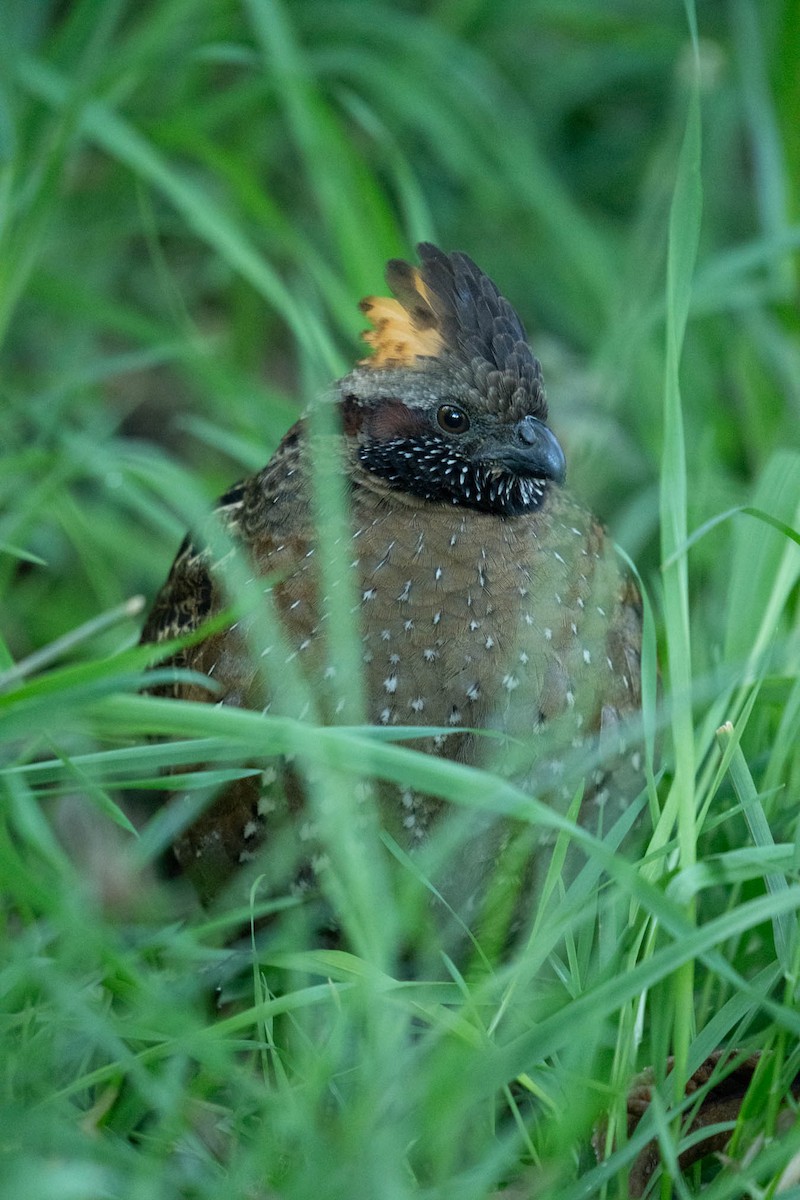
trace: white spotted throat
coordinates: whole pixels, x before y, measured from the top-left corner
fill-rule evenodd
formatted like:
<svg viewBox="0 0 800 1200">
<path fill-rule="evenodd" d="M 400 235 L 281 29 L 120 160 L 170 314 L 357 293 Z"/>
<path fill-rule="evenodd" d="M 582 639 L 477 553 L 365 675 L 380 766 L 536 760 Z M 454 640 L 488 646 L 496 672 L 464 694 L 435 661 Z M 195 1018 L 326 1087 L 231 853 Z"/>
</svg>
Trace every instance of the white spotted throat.
<svg viewBox="0 0 800 1200">
<path fill-rule="evenodd" d="M 367 720 L 377 725 L 432 726 L 452 731 L 413 743 L 428 753 L 497 770 L 499 740 L 469 732 L 482 729 L 508 734 L 517 750 L 505 755 L 505 771 L 534 794 L 564 809 L 579 780 L 565 768 L 583 749 L 614 744 L 594 760 L 585 783 L 580 820 L 593 826 L 604 811 L 615 814 L 642 788 L 638 751 L 621 750 L 620 731 L 640 707 L 641 601 L 599 522 L 565 491 L 566 458 L 550 427 L 540 367 L 516 312 L 469 257 L 421 243 L 419 267 L 392 259 L 386 277 L 395 299 L 368 298 L 360 305 L 374 328 L 364 336 L 373 353 L 333 387 L 340 420 L 337 451 L 347 475 L 357 591 Z M 331 715 L 338 709 L 334 672 L 326 670 L 324 602 L 319 601 L 309 425 L 303 418 L 289 430 L 264 469 L 232 487 L 219 501 L 217 518 L 248 556 L 256 576 L 268 577 L 289 652 Z M 177 858 L 208 897 L 280 829 L 304 821 L 302 789 L 292 771 L 279 765 L 230 785 L 176 843 Z M 214 679 L 215 691 L 187 681 L 156 691 L 181 698 L 265 710 L 281 689 L 281 663 L 268 656 L 256 665 L 235 625 L 182 652 L 170 662 Z M 195 629 L 230 603 L 210 551 L 185 540 L 147 621 L 141 641 L 157 643 Z M 390 832 L 410 849 L 425 842 L 446 803 L 406 788 L 385 785 L 380 790 L 381 819 Z M 457 863 L 458 892 L 473 900 L 498 853 L 514 837 L 512 823 L 504 822 L 500 835 L 477 835 L 474 848 Z"/>
</svg>

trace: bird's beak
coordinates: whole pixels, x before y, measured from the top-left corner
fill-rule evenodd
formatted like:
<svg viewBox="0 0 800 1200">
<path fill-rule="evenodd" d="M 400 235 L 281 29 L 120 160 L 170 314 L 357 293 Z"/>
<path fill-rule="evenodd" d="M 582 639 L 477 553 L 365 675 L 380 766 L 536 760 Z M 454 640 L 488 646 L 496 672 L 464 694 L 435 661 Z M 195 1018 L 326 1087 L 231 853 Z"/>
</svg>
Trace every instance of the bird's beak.
<svg viewBox="0 0 800 1200">
<path fill-rule="evenodd" d="M 510 440 L 501 446 L 497 444 L 484 448 L 480 458 L 488 459 L 520 475 L 552 480 L 561 486 L 566 480 L 566 460 L 559 442 L 553 433 L 543 422 L 529 414 L 514 426 Z"/>
</svg>

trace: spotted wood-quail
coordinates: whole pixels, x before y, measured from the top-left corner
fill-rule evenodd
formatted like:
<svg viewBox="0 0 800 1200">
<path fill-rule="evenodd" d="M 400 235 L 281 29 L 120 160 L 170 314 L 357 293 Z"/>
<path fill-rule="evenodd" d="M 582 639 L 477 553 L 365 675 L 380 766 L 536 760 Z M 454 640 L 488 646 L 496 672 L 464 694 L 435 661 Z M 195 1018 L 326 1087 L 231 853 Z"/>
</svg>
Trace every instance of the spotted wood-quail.
<svg viewBox="0 0 800 1200">
<path fill-rule="evenodd" d="M 386 277 L 395 299 L 368 298 L 361 306 L 374 328 L 364 336 L 373 353 L 333 387 L 342 431 L 334 439 L 348 483 L 352 541 L 348 556 L 356 573 L 367 720 L 373 724 L 432 726 L 447 730 L 415 744 L 432 753 L 471 764 L 498 763 L 498 740 L 474 734 L 482 728 L 505 734 L 503 758 L 513 778 L 545 798 L 574 792 L 576 778 L 561 778 L 577 747 L 613 738 L 640 703 L 641 606 L 638 592 L 619 564 L 602 526 L 565 491 L 565 455 L 550 428 L 541 371 L 516 312 L 469 257 L 421 244 L 419 267 L 390 260 Z M 218 517 L 271 587 L 289 654 L 302 668 L 332 720 L 337 706 L 336 681 L 325 667 L 326 604 L 319 587 L 311 485 L 312 459 L 308 421 L 302 418 L 288 431 L 265 469 L 236 485 L 219 500 Z M 230 786 L 176 844 L 177 857 L 209 893 L 301 804 L 296 786 L 276 799 L 273 770 Z M 170 693 L 184 698 L 264 709 L 280 691 L 282 663 L 267 658 L 257 665 L 236 627 L 213 634 L 172 661 L 214 679 L 216 691 L 181 682 Z M 152 610 L 141 640 L 155 643 L 195 628 L 230 602 L 210 552 L 186 538 Z M 381 793 L 381 819 L 410 847 L 424 842 L 444 803 L 408 789 L 391 788 Z M 582 808 L 598 814 L 609 797 L 632 789 L 616 765 L 593 763 Z M 488 839 L 483 862 L 458 869 L 479 874 L 496 854 L 497 841 Z"/>
</svg>

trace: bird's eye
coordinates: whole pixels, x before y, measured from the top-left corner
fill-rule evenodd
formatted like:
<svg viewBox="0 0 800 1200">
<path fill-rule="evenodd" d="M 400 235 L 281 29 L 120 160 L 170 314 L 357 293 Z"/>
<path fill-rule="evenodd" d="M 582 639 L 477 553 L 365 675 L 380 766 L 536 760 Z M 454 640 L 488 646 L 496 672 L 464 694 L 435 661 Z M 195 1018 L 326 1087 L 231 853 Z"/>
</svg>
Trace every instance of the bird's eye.
<svg viewBox="0 0 800 1200">
<path fill-rule="evenodd" d="M 470 428 L 470 419 L 464 410 L 454 405 L 445 404 L 440 406 L 437 412 L 437 422 L 442 429 L 451 433 L 464 433 Z"/>
</svg>

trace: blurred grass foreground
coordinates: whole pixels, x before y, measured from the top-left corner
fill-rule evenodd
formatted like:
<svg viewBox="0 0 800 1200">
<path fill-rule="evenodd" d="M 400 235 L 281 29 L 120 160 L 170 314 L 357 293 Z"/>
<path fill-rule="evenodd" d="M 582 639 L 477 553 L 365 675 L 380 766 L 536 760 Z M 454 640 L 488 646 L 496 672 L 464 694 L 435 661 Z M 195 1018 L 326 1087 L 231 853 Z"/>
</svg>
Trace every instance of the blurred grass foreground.
<svg viewBox="0 0 800 1200">
<path fill-rule="evenodd" d="M 800 6 L 788 0 L 604 0 L 327 0 L 5 0 L 0 7 L 0 456 L 0 878 L 2 882 L 0 1196 L 12 1198 L 427 1197 L 628 1197 L 630 1165 L 656 1139 L 657 1196 L 800 1196 L 800 1128 L 788 1090 L 798 1071 L 800 692 L 800 317 L 797 274 L 800 243 Z M 392 751 L 418 771 L 414 752 L 379 745 L 370 730 L 285 730 L 258 715 L 170 703 L 140 694 L 147 654 L 136 648 L 142 603 L 160 584 L 183 534 L 234 479 L 264 464 L 298 411 L 360 354 L 358 298 L 381 289 L 383 263 L 425 237 L 474 256 L 520 310 L 545 370 L 553 422 L 569 453 L 571 485 L 637 563 L 651 605 L 646 676 L 653 699 L 656 647 L 662 672 L 661 766 L 649 789 L 650 838 L 637 862 L 589 855 L 572 883 L 554 878 L 530 945 L 467 976 L 446 960 L 427 978 L 401 979 L 396 953 L 412 915 L 403 896 L 382 891 L 380 841 L 343 876 L 337 901 L 353 952 L 313 950 L 303 940 L 302 906 L 254 890 L 249 905 L 205 910 L 160 866 L 175 830 L 175 811 L 160 808 L 169 764 L 205 761 L 187 781 L 199 808 L 247 759 L 302 746 L 344 798 L 365 755 L 378 773 Z M 693 1111 L 683 1083 L 721 1046 L 735 1052 L 726 1069 L 763 1051 L 724 1156 L 679 1174 Z M 624 1114 L 631 1076 L 652 1066 L 654 1101 L 629 1139 Z M 265 949 L 227 945 L 236 930 L 270 909 L 278 933 Z"/>
</svg>

